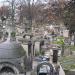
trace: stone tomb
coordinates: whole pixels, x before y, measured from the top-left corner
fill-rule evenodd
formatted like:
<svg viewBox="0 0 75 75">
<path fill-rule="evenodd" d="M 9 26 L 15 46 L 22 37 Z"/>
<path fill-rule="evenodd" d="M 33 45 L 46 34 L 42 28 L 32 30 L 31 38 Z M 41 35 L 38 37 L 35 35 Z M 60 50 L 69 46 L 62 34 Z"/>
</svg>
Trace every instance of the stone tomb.
<svg viewBox="0 0 75 75">
<path fill-rule="evenodd" d="M 24 74 L 25 75 L 26 70 L 25 66 L 26 68 L 26 62 L 27 58 L 26 53 L 21 45 L 15 41 L 14 41 L 8 40 L 10 41 L 6 41 L 0 44 L 0 75 L 2 74 L 2 75 L 6 74 L 4 75 L 14 75 L 12 74 L 17 75 Z"/>
</svg>

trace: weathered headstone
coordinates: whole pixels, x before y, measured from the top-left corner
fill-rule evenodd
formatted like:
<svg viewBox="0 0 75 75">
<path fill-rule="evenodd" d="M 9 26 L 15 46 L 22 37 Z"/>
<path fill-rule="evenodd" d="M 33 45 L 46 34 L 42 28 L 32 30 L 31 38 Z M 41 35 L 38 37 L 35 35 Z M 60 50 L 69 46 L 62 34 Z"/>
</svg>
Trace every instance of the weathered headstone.
<svg viewBox="0 0 75 75">
<path fill-rule="evenodd" d="M 34 52 L 35 54 L 40 51 L 40 43 L 41 42 L 37 41 L 36 40 L 34 49 L 35 51 Z"/>
<path fill-rule="evenodd" d="M 22 44 L 23 47 L 26 52 L 28 58 L 28 44 Z"/>
</svg>

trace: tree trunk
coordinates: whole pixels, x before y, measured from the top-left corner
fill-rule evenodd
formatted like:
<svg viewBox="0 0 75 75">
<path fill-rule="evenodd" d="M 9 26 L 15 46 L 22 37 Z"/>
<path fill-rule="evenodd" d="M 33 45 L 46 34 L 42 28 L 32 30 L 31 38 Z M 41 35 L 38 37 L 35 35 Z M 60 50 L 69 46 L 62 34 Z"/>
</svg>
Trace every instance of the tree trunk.
<svg viewBox="0 0 75 75">
<path fill-rule="evenodd" d="M 74 33 L 74 47 L 75 45 L 75 31 Z"/>
<path fill-rule="evenodd" d="M 63 56 L 64 54 L 64 45 L 62 45 L 61 55 Z"/>
</svg>

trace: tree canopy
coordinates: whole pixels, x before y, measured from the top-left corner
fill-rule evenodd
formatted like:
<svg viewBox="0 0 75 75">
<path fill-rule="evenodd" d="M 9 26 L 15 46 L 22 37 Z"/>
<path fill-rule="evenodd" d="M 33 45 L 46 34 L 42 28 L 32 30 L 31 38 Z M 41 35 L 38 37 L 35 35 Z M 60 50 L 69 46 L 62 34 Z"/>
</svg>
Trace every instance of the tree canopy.
<svg viewBox="0 0 75 75">
<path fill-rule="evenodd" d="M 63 16 L 63 20 L 65 25 L 70 31 L 70 33 L 74 33 L 75 31 L 75 0 L 70 0 L 66 6 L 65 5 Z"/>
</svg>

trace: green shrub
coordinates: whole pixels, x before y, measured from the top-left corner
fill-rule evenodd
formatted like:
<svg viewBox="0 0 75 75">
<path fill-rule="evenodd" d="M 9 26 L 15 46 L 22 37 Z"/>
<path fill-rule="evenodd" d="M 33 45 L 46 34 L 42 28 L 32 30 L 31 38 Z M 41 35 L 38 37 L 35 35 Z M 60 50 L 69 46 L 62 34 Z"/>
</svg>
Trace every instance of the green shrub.
<svg viewBox="0 0 75 75">
<path fill-rule="evenodd" d="M 15 37 L 16 35 L 15 31 L 14 33 L 13 31 L 11 34 L 12 37 Z"/>
<path fill-rule="evenodd" d="M 70 46 L 70 50 L 73 51 L 75 51 L 75 46 Z"/>
<path fill-rule="evenodd" d="M 42 49 L 40 53 L 41 55 L 45 55 L 43 54 L 45 53 Z"/>
<path fill-rule="evenodd" d="M 67 72 L 68 74 L 69 70 L 64 70 L 66 74 Z"/>
<path fill-rule="evenodd" d="M 75 64 L 72 64 L 71 67 L 71 69 L 75 69 Z"/>
<path fill-rule="evenodd" d="M 61 64 L 61 66 L 62 66 L 64 70 L 68 70 L 68 71 L 72 69 L 75 69 L 75 57 L 73 56 L 67 56 L 60 58 L 60 60 L 59 60 Z"/>
<path fill-rule="evenodd" d="M 40 54 L 40 52 L 35 52 L 35 56 L 39 56 Z"/>
<path fill-rule="evenodd" d="M 8 32 L 6 32 L 7 37 L 8 36 Z"/>
<path fill-rule="evenodd" d="M 52 43 L 55 43 L 53 44 L 64 45 L 64 37 L 59 37 L 55 38 L 58 39 Z"/>
</svg>

